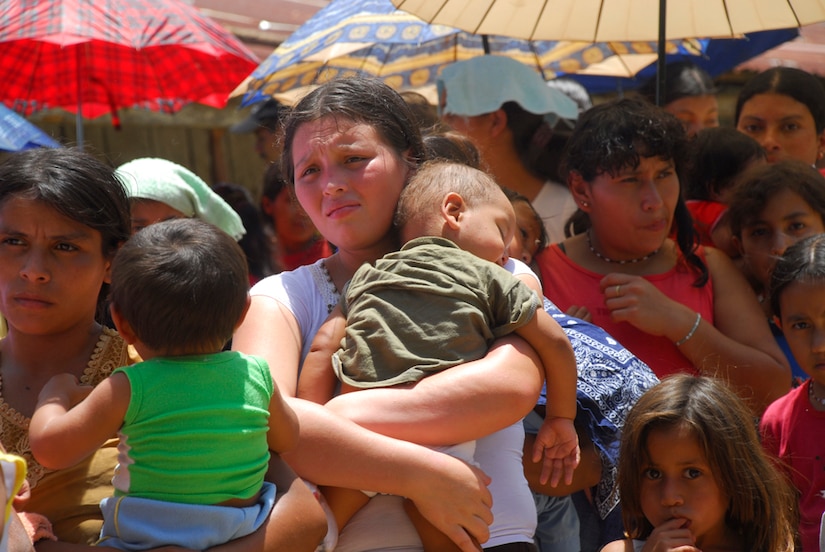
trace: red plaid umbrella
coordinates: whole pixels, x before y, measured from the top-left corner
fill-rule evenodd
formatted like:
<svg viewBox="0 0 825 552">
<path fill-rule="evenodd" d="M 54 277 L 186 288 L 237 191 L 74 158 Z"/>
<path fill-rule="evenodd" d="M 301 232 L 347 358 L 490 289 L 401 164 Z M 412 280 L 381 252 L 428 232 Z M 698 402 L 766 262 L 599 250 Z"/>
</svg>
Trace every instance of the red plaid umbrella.
<svg viewBox="0 0 825 552">
<path fill-rule="evenodd" d="M 25 116 L 42 109 L 63 108 L 86 117 L 95 117 L 125 107 L 141 107 L 172 113 L 191 101 L 223 108 L 230 92 L 259 64 L 254 55 L 231 34 L 181 0 L 1 0 L 0 10 L 0 101 Z"/>
</svg>

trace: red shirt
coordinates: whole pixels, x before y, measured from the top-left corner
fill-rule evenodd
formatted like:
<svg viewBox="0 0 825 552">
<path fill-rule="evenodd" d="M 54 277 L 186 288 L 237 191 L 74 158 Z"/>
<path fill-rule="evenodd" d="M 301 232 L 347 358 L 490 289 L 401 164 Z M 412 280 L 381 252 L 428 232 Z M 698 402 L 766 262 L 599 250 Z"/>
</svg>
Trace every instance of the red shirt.
<svg viewBox="0 0 825 552">
<path fill-rule="evenodd" d="M 536 258 L 541 274 L 544 294 L 562 310 L 566 311 L 572 305 L 585 306 L 590 310 L 593 324 L 601 327 L 619 342 L 648 365 L 658 377 L 684 372 L 696 375 L 697 371 L 689 359 L 666 337 L 650 335 L 625 322 L 613 322 L 599 285 L 604 275 L 587 270 L 577 265 L 559 248 L 557 243 L 544 249 Z M 692 286 L 698 274 L 687 267 L 686 263 L 680 262 L 672 269 L 662 274 L 651 275 L 644 277 L 666 295 L 700 313 L 703 319 L 712 324 L 714 320 L 713 286 L 711 280 L 701 287 Z M 701 245 L 696 253 L 704 260 L 704 253 Z"/>
</svg>

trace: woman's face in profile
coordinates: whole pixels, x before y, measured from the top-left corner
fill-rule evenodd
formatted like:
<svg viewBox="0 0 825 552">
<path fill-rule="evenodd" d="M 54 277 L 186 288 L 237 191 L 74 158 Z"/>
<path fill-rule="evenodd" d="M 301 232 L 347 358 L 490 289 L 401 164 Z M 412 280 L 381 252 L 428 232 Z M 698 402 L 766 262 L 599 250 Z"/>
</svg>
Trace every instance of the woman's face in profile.
<svg viewBox="0 0 825 552">
<path fill-rule="evenodd" d="M 715 95 L 701 95 L 684 97 L 671 102 L 664 106 L 665 111 L 669 112 L 682 122 L 684 128 L 689 136 L 693 136 L 701 130 L 707 128 L 714 128 L 719 126 L 719 115 L 718 102 Z"/>
<path fill-rule="evenodd" d="M 737 124 L 737 129 L 755 139 L 765 149 L 769 164 L 786 159 L 795 159 L 813 166 L 820 157 L 821 152 L 825 151 L 825 132 L 817 133 L 815 122 L 811 113 L 807 106 L 787 95 L 774 93 L 755 94 L 743 104 Z"/>
</svg>

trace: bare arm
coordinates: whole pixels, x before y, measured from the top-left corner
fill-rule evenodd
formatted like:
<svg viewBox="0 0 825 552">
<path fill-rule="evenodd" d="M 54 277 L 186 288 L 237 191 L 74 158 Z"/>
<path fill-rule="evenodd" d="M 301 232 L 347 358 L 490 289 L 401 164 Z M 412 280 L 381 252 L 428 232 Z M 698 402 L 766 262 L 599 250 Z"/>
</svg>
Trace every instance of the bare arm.
<svg viewBox="0 0 825 552">
<path fill-rule="evenodd" d="M 466 551 L 476 550 L 467 533 L 481 542 L 486 541 L 489 535 L 488 524 L 492 522 L 491 497 L 486 485 L 491 481 L 483 473 L 452 457 L 414 444 L 387 437 L 363 428 L 331 412 L 325 407 L 299 399 L 291 399 L 290 403 L 301 419 L 301 436 L 297 448 L 284 455 L 284 459 L 303 477 L 320 485 L 359 489 L 366 488 L 410 498 L 426 518 Z M 368 392 L 364 391 L 352 395 L 360 395 Z"/>
<path fill-rule="evenodd" d="M 547 398 L 547 417 L 559 417 L 573 420 L 576 414 L 576 398 L 577 370 L 575 354 L 568 338 L 558 323 L 545 311 L 540 306 L 531 321 L 517 330 L 517 334 L 524 339 L 536 351 L 544 368 Z"/>
<path fill-rule="evenodd" d="M 131 390 L 127 377 L 119 372 L 107 378 L 89 392 L 89 386 L 80 386 L 74 375 L 62 374 L 51 378 L 41 391 L 36 409 L 31 421 L 29 431 L 31 450 L 36 459 L 44 466 L 51 469 L 60 469 L 72 466 L 93 453 L 108 439 L 112 438 L 121 426 L 130 400 Z M 87 397 L 78 403 L 78 399 L 87 393 Z"/>
<path fill-rule="evenodd" d="M 774 339 L 762 310 L 751 287 L 727 256 L 717 250 L 707 249 L 708 266 L 714 283 L 714 312 L 716 329 L 731 341 L 731 348 L 716 348 L 718 359 L 713 359 L 710 343 L 691 339 L 680 349 L 691 358 L 705 356 L 709 360 L 704 367 L 704 371 L 728 379 L 739 391 L 740 395 L 752 398 L 751 405 L 760 415 L 771 402 L 787 393 L 790 389 L 791 373 L 784 355 Z"/>
<path fill-rule="evenodd" d="M 444 445 L 480 438 L 521 420 L 536 405 L 543 379 L 543 372 L 535 351 L 518 336 L 513 335 L 497 340 L 484 358 L 463 364 L 429 376 L 409 387 L 373 388 L 340 395 L 327 403 L 327 407 L 362 426 L 379 433 L 407 441 L 428 445 Z"/>
<path fill-rule="evenodd" d="M 283 395 L 287 397 L 294 397 L 296 394 L 302 345 L 300 328 L 293 314 L 279 302 L 269 297 L 261 296 L 253 296 L 246 317 L 233 336 L 232 349 L 238 351 L 263 357 L 269 364 L 273 379 Z"/>
<path fill-rule="evenodd" d="M 267 436 L 268 445 L 271 450 L 281 453 L 291 449 L 295 447 L 298 441 L 299 435 L 299 421 L 295 412 L 287 403 L 281 395 L 279 389 L 275 385 L 269 405 L 269 428 Z"/>
<path fill-rule="evenodd" d="M 345 335 L 346 327 L 346 318 L 338 304 L 324 323 L 323 323 L 314 337 L 309 351 L 303 363 L 297 384 L 297 396 L 323 405 L 334 396 L 337 382 L 331 363 L 331 356 L 340 348 L 340 344 Z"/>
<path fill-rule="evenodd" d="M 549 481 L 552 487 L 563 479 L 568 485 L 572 482 L 575 469 L 579 462 L 578 438 L 573 423 L 577 407 L 576 396 L 577 374 L 576 359 L 571 345 L 565 334 L 557 322 L 540 307 L 531 321 L 516 332 L 535 349 L 543 364 L 546 382 L 547 414 L 535 440 L 531 458 L 534 463 L 544 458 L 540 478 L 541 484 Z"/>
</svg>

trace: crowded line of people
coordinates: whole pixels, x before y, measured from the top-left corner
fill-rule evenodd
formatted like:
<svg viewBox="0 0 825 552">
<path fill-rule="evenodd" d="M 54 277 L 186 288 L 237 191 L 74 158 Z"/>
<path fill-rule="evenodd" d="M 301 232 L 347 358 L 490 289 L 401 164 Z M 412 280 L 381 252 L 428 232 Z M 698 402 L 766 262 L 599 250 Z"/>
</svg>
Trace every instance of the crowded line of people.
<svg viewBox="0 0 825 552">
<path fill-rule="evenodd" d="M 511 59 L 486 56 L 448 66 L 440 79 L 437 123 L 377 78 L 349 77 L 324 83 L 288 108 L 271 99 L 234 130 L 257 133 L 259 154 L 270 161 L 258 210 L 245 192 L 208 184 L 186 168 L 164 159 L 137 159 L 116 168 L 71 147 L 15 153 L 0 165 L 0 309 L 8 328 L 0 343 L 0 493 L 6 506 L 2 545 L 12 552 L 100 549 L 178 551 L 597 551 L 729 550 L 820 551 L 825 503 L 825 286 L 825 178 L 815 166 L 825 155 L 825 90 L 817 78 L 798 69 L 774 68 L 752 78 L 738 97 L 734 128 L 720 128 L 714 82 L 695 65 L 674 65 L 663 108 L 640 96 L 581 105 Z"/>
</svg>

